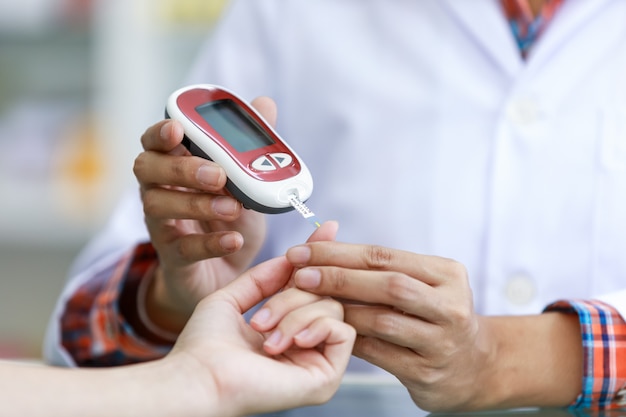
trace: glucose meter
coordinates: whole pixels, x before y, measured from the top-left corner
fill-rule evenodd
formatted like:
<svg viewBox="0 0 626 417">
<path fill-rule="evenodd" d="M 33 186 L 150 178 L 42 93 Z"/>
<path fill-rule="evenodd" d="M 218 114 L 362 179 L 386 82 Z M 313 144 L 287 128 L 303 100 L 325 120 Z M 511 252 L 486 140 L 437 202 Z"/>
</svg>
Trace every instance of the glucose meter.
<svg viewBox="0 0 626 417">
<path fill-rule="evenodd" d="M 313 188 L 312 176 L 303 161 L 285 142 L 254 108 L 232 92 L 222 87 L 208 84 L 200 84 L 183 87 L 171 94 L 167 102 L 165 114 L 167 118 L 178 120 L 184 128 L 185 136 L 183 143 L 192 154 L 216 162 L 224 169 L 228 177 L 226 189 L 246 207 L 260 212 L 269 214 L 286 212 L 295 209 L 305 216 L 299 205 L 306 201 L 311 195 Z"/>
</svg>

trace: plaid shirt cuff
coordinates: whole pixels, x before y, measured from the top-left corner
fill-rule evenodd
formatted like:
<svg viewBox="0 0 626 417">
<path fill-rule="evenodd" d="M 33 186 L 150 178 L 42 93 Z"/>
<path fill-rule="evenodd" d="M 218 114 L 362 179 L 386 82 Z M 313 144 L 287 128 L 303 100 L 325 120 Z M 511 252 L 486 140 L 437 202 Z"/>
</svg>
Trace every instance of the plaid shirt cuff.
<svg viewBox="0 0 626 417">
<path fill-rule="evenodd" d="M 626 408 L 626 322 L 614 308 L 600 301 L 566 300 L 561 300 L 547 306 L 545 311 L 558 311 L 577 314 L 580 321 L 584 356 L 582 392 L 571 406 L 572 408 L 602 410 Z"/>
<path fill-rule="evenodd" d="M 137 324 L 132 320 L 127 320 L 122 307 L 123 303 L 128 306 L 136 304 L 136 291 L 138 284 L 151 269 L 157 261 L 156 253 L 150 244 L 141 244 L 136 247 L 114 265 L 98 273 L 75 292 L 67 302 L 61 318 L 61 344 L 72 357 L 78 366 L 114 366 L 147 361 L 162 357 L 171 349 L 171 343 L 163 342 L 158 339 L 139 335 L 133 325 Z"/>
</svg>

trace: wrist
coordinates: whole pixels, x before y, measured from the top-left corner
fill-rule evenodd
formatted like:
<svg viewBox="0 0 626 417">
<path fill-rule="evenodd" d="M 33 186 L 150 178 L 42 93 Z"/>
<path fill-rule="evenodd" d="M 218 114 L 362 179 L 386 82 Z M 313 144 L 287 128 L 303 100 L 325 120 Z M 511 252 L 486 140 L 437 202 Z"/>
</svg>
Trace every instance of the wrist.
<svg viewBox="0 0 626 417">
<path fill-rule="evenodd" d="M 145 283 L 142 299 L 137 300 L 144 310 L 141 314 L 145 314 L 143 318 L 152 326 L 157 328 L 164 334 L 174 335 L 177 336 L 181 332 L 193 311 L 193 306 L 187 306 L 183 309 L 180 308 L 181 303 L 172 300 L 171 291 L 168 289 L 162 269 L 159 265 L 156 265 L 148 282 Z"/>
<path fill-rule="evenodd" d="M 154 312 L 161 309 L 163 307 L 156 307 L 154 302 L 149 303 L 149 292 L 153 293 L 152 288 L 154 286 L 157 273 L 159 269 L 158 265 L 155 265 L 150 272 L 145 275 L 138 285 L 136 301 L 137 311 L 139 319 L 142 325 L 151 335 L 155 336 L 159 339 L 171 344 L 175 342 L 179 333 L 178 326 L 167 325 L 163 326 L 156 323 L 152 320 L 151 316 L 161 317 L 161 311 Z M 151 314 L 147 311 L 150 303 Z"/>
<path fill-rule="evenodd" d="M 129 393 L 136 405 L 133 407 L 139 411 L 136 415 L 142 415 L 161 416 L 172 416 L 176 415 L 193 416 L 227 416 L 223 412 L 225 407 L 218 399 L 215 388 L 206 385 L 205 379 L 210 380 L 210 378 L 198 378 L 200 372 L 206 371 L 198 366 L 194 368 L 192 363 L 183 359 L 185 355 L 170 355 L 158 360 L 129 367 L 125 380 L 129 382 Z"/>
<path fill-rule="evenodd" d="M 479 408 L 487 409 L 527 407 L 564 407 L 572 403 L 580 392 L 582 377 L 582 344 L 578 320 L 575 315 L 556 313 L 546 313 L 532 316 L 508 316 L 484 318 L 494 347 L 494 360 L 483 372 L 485 379 L 477 394 Z"/>
<path fill-rule="evenodd" d="M 161 393 L 160 398 L 164 400 L 163 409 L 169 409 L 173 411 L 172 416 L 200 416 L 207 417 L 216 416 L 225 417 L 230 415 L 225 408 L 231 402 L 219 400 L 218 390 L 213 381 L 215 380 L 209 370 L 185 352 L 175 352 L 168 355 L 154 363 L 155 367 L 153 374 L 148 376 L 154 384 L 159 385 L 155 392 Z M 158 397 L 152 393 L 150 394 L 156 398 Z"/>
</svg>

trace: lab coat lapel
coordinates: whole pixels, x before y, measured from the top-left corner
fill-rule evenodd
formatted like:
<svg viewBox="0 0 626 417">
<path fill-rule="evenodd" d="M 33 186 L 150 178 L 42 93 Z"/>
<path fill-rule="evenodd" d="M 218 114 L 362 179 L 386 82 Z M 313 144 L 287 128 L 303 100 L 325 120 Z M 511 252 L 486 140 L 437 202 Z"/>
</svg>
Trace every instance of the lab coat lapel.
<svg viewBox="0 0 626 417">
<path fill-rule="evenodd" d="M 559 10 L 545 33 L 541 36 L 531 52 L 528 61 L 528 70 L 538 69 L 549 60 L 555 57 L 560 53 L 565 52 L 562 47 L 563 43 L 569 42 L 574 35 L 582 31 L 586 25 L 593 21 L 597 14 L 602 12 L 610 3 L 623 0 L 565 0 L 561 10 Z M 617 37 L 622 35 L 619 26 L 611 32 L 612 29 L 608 27 L 604 29 L 612 33 Z M 585 50 L 586 53 L 603 50 L 606 45 L 597 45 L 593 50 Z M 574 46 L 578 54 L 582 54 L 579 44 Z M 604 35 L 602 39 L 607 39 Z"/>
<path fill-rule="evenodd" d="M 471 37 L 473 37 L 477 44 L 503 71 L 512 76 L 516 74 L 522 67 L 523 63 L 509 27 L 498 0 L 439 0 L 446 7 L 451 15 L 459 21 Z M 598 0 L 584 0 L 594 2 Z"/>
</svg>

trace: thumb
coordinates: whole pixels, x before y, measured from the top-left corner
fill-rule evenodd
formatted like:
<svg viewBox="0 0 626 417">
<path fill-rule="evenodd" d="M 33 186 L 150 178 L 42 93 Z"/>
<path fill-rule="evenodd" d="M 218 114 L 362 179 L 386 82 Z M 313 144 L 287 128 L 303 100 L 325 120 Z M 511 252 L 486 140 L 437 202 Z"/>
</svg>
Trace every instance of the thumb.
<svg viewBox="0 0 626 417">
<path fill-rule="evenodd" d="M 226 298 L 231 302 L 240 313 L 244 313 L 257 304 L 282 289 L 289 279 L 292 272 L 292 266 L 283 255 L 264 262 L 248 270 L 230 283 L 209 297 L 210 299 L 221 298 Z"/>
</svg>

